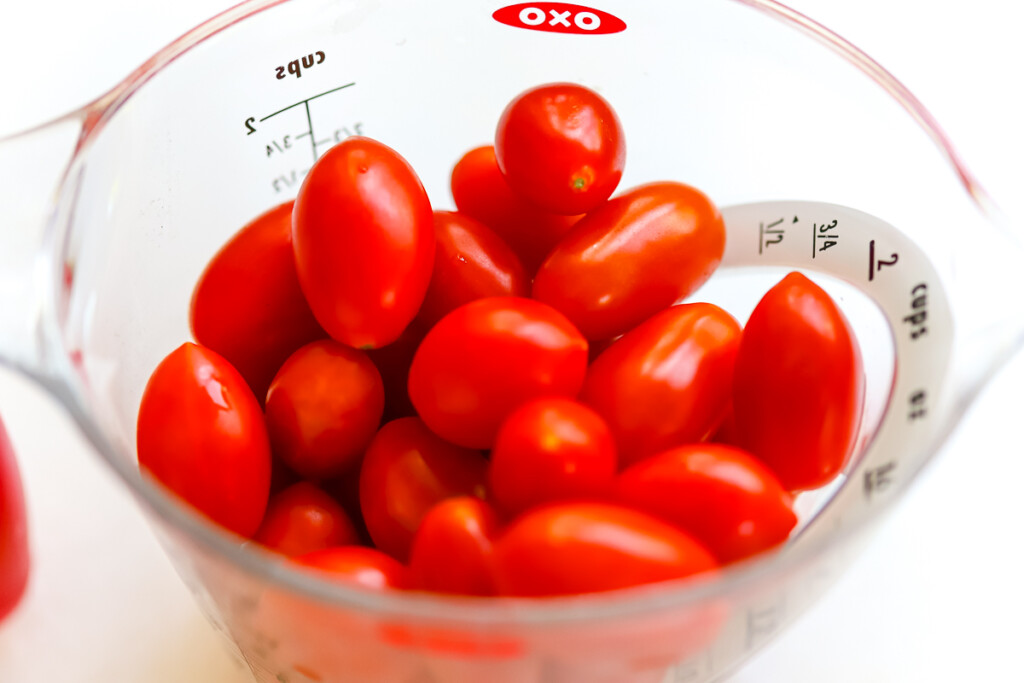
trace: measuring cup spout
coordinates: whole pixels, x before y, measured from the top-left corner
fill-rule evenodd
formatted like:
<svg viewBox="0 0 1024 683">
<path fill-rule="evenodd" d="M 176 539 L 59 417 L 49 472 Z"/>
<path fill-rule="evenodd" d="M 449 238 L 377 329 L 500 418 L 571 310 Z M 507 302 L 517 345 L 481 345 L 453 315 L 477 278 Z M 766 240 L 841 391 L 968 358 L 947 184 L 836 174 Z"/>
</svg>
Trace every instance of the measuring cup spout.
<svg viewBox="0 0 1024 683">
<path fill-rule="evenodd" d="M 62 184 L 80 137 L 83 117 L 81 112 L 75 112 L 52 122 L 17 135 L 0 139 L 0 362 L 40 378 L 50 374 L 54 335 L 49 330 L 54 316 L 47 315 L 55 300 L 59 269 L 56 259 L 55 234 L 61 208 L 58 202 L 58 189 Z"/>
</svg>

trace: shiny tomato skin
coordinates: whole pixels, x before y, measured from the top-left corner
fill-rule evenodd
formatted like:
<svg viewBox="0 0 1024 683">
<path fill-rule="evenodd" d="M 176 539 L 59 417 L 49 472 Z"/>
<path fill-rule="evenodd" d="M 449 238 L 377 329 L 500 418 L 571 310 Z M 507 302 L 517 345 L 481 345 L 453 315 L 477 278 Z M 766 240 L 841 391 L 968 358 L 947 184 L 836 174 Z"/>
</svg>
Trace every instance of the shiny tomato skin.
<svg viewBox="0 0 1024 683">
<path fill-rule="evenodd" d="M 756 306 L 745 327 L 735 365 L 733 404 L 737 444 L 759 457 L 776 473 L 785 488 L 793 492 L 824 486 L 838 475 L 850 458 L 857 437 L 864 395 L 864 376 L 860 350 L 844 315 L 825 291 L 801 273 L 792 272 L 769 290 Z"/>
<path fill-rule="evenodd" d="M 509 103 L 499 119 L 494 144 L 497 163 L 506 181 L 515 192 L 531 203 L 547 211 L 565 215 L 581 214 L 590 211 L 611 196 L 621 179 L 626 153 L 624 133 L 617 116 L 608 102 L 594 91 L 580 85 L 568 83 L 553 83 L 532 88 L 520 94 Z"/>
<path fill-rule="evenodd" d="M 475 219 L 456 212 L 434 211 L 434 224 L 437 247 L 431 280 L 417 319 L 429 328 L 454 309 L 473 300 L 496 296 L 529 296 L 529 281 L 519 259 L 494 231 Z"/>
<path fill-rule="evenodd" d="M 583 215 L 566 216 L 545 211 L 527 202 L 512 191 L 498 168 L 493 146 L 482 146 L 469 151 L 456 163 L 451 176 L 451 191 L 455 204 L 459 211 L 482 222 L 502 238 L 520 259 L 528 275 L 532 276 L 555 245 Z"/>
<path fill-rule="evenodd" d="M 24 491 L 14 451 L 2 421 L 0 421 L 0 620 L 4 619 L 20 602 L 27 586 L 30 574 L 31 560 L 28 529 Z"/>
<path fill-rule="evenodd" d="M 381 428 L 366 451 L 360 475 L 359 494 L 364 520 L 376 547 L 403 562 L 407 559 L 413 537 L 423 518 L 433 506 L 444 499 L 464 495 L 484 496 L 486 488 L 486 461 L 480 452 L 448 443 L 430 431 L 419 418 L 403 418 L 388 423 Z"/>
<path fill-rule="evenodd" d="M 338 475 L 354 467 L 379 426 L 384 406 L 384 390 L 379 372 L 365 353 L 328 339 L 313 342 L 296 351 L 283 365 L 271 384 L 266 401 L 266 422 L 274 453 L 290 468 L 303 477 L 321 479 Z"/>
<path fill-rule="evenodd" d="M 491 452 L 488 474 L 490 487 L 495 503 L 505 514 L 514 515 L 543 503 L 581 498 L 599 499 L 610 494 L 617 469 L 615 440 L 604 420 L 590 408 L 574 400 L 563 397 L 542 397 L 522 404 L 503 421 Z"/>
<path fill-rule="evenodd" d="M 708 279 L 722 260 L 725 242 L 724 224 L 716 206 L 700 191 L 678 182 L 657 182 L 637 187 L 605 203 L 580 220 L 552 251 L 537 273 L 532 287 L 532 296 L 551 305 L 567 316 L 589 340 L 598 341 L 624 333 L 659 311 L 688 296 Z"/>
<path fill-rule="evenodd" d="M 626 466 L 669 447 L 702 440 L 718 426 L 725 415 L 731 398 L 733 368 L 741 337 L 741 325 L 727 312 L 709 302 L 674 305 L 651 317 L 610 345 L 589 367 L 580 398 L 604 418 L 615 437 L 621 466 Z"/>
<path fill-rule="evenodd" d="M 417 588 L 428 591 L 463 595 L 490 596 L 497 594 L 493 573 L 492 561 L 493 545 L 500 528 L 497 516 L 487 503 L 477 497 L 461 496 L 440 501 L 425 515 L 412 541 L 409 566 Z"/>
<path fill-rule="evenodd" d="M 291 561 L 304 568 L 318 573 L 322 578 L 343 583 L 354 583 L 364 587 L 383 590 L 388 589 L 407 589 L 413 585 L 407 567 L 388 555 L 376 549 L 360 546 L 351 545 L 322 549 L 295 557 Z"/>
<path fill-rule="evenodd" d="M 334 146 L 318 160 L 306 177 L 298 193 L 293 214 L 293 242 L 299 282 L 316 318 L 333 339 L 355 348 L 376 348 L 394 341 L 416 315 L 426 291 L 433 266 L 435 246 L 432 211 L 425 189 L 413 169 L 397 152 L 379 142 L 354 135 Z"/>
<path fill-rule="evenodd" d="M 524 298 L 496 297 L 470 302 L 447 315 L 425 337 L 414 357 L 409 373 L 409 394 L 417 412 L 430 429 L 450 442 L 472 448 L 490 448 L 503 419 L 522 402 L 543 395 L 576 396 L 583 381 L 587 359 L 587 342 L 565 317 L 545 304 Z"/>
<path fill-rule="evenodd" d="M 294 201 L 289 201 L 270 210 L 253 220 L 232 237 L 209 262 L 194 289 L 190 309 L 190 328 L 197 343 L 222 355 L 245 377 L 261 405 L 273 376 L 292 352 L 309 342 L 327 336 L 314 317 L 300 288 L 293 255 L 291 218 Z"/>
<path fill-rule="evenodd" d="M 616 482 L 616 499 L 621 503 L 667 521 L 695 537 L 723 564 L 741 560 L 784 543 L 797 522 L 791 494 L 785 490 L 771 471 L 755 457 L 736 447 L 707 443 L 682 446 L 659 453 L 629 467 L 620 474 Z"/>
<path fill-rule="evenodd" d="M 709 552 L 689 535 L 665 522 L 644 513 L 616 504 L 593 502 L 569 502 L 551 504 L 532 509 L 510 523 L 495 546 L 495 570 L 500 595 L 534 597 L 579 594 L 615 590 L 654 582 L 677 579 L 716 569 L 717 563 Z"/>
<path fill-rule="evenodd" d="M 264 518 L 253 539 L 262 545 L 288 556 L 296 556 L 330 547 L 359 544 L 359 539 L 356 530 L 342 506 L 324 491 L 312 483 L 303 481 L 295 484 L 270 497 Z"/>
<path fill-rule="evenodd" d="M 271 449 L 260 406 L 244 378 L 219 354 L 187 341 L 169 355 L 155 368 L 144 390 L 137 420 L 137 449 L 140 468 L 204 515 L 232 532 L 249 537 L 258 529 L 268 501 L 271 476 Z"/>
</svg>

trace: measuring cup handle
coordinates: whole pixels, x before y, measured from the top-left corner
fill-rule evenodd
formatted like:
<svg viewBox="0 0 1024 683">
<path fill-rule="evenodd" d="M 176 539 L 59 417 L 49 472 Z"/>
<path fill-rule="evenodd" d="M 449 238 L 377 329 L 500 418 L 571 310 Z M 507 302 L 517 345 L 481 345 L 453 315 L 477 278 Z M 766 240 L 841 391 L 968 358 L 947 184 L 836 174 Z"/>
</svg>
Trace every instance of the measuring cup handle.
<svg viewBox="0 0 1024 683">
<path fill-rule="evenodd" d="M 36 377 L 48 375 L 52 335 L 46 330 L 47 310 L 55 302 L 56 272 L 54 241 L 59 214 L 58 191 L 67 173 L 82 131 L 84 111 L 66 115 L 52 122 L 16 135 L 0 139 L 0 361 Z"/>
</svg>

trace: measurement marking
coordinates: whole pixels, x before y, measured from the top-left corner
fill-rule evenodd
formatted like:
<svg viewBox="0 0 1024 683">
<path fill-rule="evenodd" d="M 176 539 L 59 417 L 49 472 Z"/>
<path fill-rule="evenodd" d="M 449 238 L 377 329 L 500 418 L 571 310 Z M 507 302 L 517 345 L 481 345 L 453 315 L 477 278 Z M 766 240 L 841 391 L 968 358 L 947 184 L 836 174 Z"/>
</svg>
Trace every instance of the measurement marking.
<svg viewBox="0 0 1024 683">
<path fill-rule="evenodd" d="M 812 223 L 812 259 L 816 258 L 816 254 L 827 250 L 837 245 L 839 236 L 830 232 L 837 228 L 838 221 L 834 218 L 831 223 L 818 225 L 817 223 Z M 823 242 L 822 247 L 818 248 L 819 237 Z"/>
<path fill-rule="evenodd" d="M 311 135 L 311 133 L 307 131 L 296 135 L 295 136 L 296 139 L 309 136 Z"/>
<path fill-rule="evenodd" d="M 762 256 L 763 250 L 766 246 L 779 243 L 783 240 L 784 234 L 784 229 L 773 229 L 777 226 L 783 223 L 785 219 L 781 218 L 765 227 L 763 222 L 759 224 L 759 247 L 758 254 Z M 765 234 L 772 235 L 776 235 L 778 239 L 772 240 L 765 240 Z"/>
<path fill-rule="evenodd" d="M 305 100 L 305 107 L 306 115 L 311 142 L 314 164 L 318 159 L 318 155 L 314 137 L 311 116 L 309 104 L 309 100 Z"/>
<path fill-rule="evenodd" d="M 882 267 L 889 266 L 893 266 L 897 264 L 899 259 L 899 254 L 894 251 L 888 259 L 879 258 L 876 263 L 875 254 L 875 240 L 871 240 L 869 243 L 869 281 L 873 281 L 875 275 Z"/>
<path fill-rule="evenodd" d="M 355 85 L 355 81 L 315 95 L 290 105 L 260 119 L 259 122 L 263 122 L 277 115 L 303 104 L 308 106 L 308 102 L 323 96 Z"/>
<path fill-rule="evenodd" d="M 870 501 L 874 494 L 884 492 L 893 482 L 894 477 L 893 473 L 897 466 L 897 462 L 891 461 L 869 470 L 864 473 L 863 486 L 865 499 Z"/>
<path fill-rule="evenodd" d="M 314 142 L 315 147 L 316 146 L 320 146 L 326 144 L 332 144 L 334 143 L 333 139 L 328 138 L 323 140 Z"/>
</svg>

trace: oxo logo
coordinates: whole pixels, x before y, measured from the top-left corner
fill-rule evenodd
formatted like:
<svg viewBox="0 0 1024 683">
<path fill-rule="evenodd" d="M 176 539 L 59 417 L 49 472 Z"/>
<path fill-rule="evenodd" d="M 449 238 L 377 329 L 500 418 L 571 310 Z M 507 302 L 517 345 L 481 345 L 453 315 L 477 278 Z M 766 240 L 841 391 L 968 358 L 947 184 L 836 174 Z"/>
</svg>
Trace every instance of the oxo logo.
<svg viewBox="0 0 1024 683">
<path fill-rule="evenodd" d="M 626 23 L 610 13 L 580 5 L 557 2 L 534 2 L 513 5 L 502 8 L 493 13 L 493 18 L 499 22 L 510 26 L 548 32 L 580 34 L 607 34 L 620 32 L 626 29 Z"/>
</svg>

